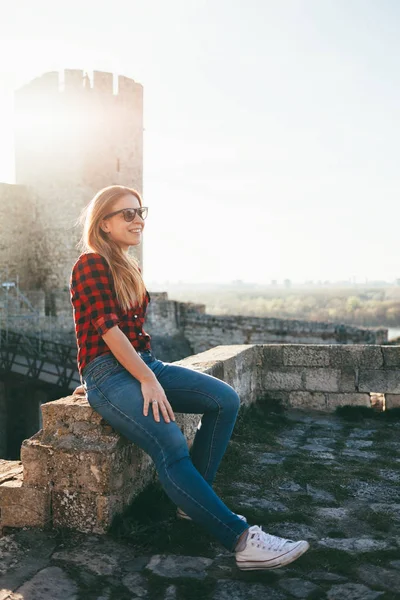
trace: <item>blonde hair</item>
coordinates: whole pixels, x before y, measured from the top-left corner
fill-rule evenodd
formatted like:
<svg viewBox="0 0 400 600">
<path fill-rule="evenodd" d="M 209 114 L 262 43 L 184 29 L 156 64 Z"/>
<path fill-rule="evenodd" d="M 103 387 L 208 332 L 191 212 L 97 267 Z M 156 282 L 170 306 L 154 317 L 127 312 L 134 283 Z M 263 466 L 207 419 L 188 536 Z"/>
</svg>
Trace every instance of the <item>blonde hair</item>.
<svg viewBox="0 0 400 600">
<path fill-rule="evenodd" d="M 136 258 L 125 253 L 100 227 L 100 223 L 106 214 L 112 212 L 114 203 L 121 197 L 127 194 L 131 194 L 139 200 L 140 206 L 142 206 L 142 200 L 140 195 L 135 189 L 119 185 L 111 185 L 100 190 L 83 210 L 76 224 L 83 225 L 82 237 L 76 247 L 83 253 L 95 252 L 101 255 L 108 263 L 113 279 L 117 300 L 122 309 L 127 310 L 138 303 L 142 305 L 146 295 L 146 290 Z"/>
</svg>

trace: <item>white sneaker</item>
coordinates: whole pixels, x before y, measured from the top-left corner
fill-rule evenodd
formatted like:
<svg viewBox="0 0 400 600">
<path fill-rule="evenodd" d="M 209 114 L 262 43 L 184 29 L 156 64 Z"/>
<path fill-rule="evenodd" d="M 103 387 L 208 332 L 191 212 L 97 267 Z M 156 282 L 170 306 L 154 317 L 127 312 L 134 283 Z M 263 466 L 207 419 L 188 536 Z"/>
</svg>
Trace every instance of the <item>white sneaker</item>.
<svg viewBox="0 0 400 600">
<path fill-rule="evenodd" d="M 309 543 L 305 541 L 294 541 L 268 534 L 261 529 L 261 527 L 254 525 L 249 528 L 245 548 L 241 551 L 236 552 L 236 563 L 239 569 L 244 570 L 271 569 L 275 569 L 287 565 L 298 558 L 309 549 Z"/>
<path fill-rule="evenodd" d="M 178 507 L 177 509 L 177 513 L 176 513 L 178 518 L 189 520 L 192 520 L 190 516 L 186 514 L 183 510 Z M 242 515 L 237 514 L 238 517 L 245 522 L 247 522 L 247 518 Z"/>
</svg>

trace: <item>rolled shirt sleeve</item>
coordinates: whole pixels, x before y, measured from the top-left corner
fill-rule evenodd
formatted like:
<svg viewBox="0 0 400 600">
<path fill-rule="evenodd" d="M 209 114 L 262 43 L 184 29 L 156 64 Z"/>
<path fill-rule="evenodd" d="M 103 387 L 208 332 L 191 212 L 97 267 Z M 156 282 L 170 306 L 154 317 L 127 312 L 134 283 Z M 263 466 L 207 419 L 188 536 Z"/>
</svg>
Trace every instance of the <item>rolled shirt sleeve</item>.
<svg viewBox="0 0 400 600">
<path fill-rule="evenodd" d="M 83 254 L 74 266 L 71 278 L 71 294 L 75 295 L 75 299 L 79 301 L 81 316 L 77 318 L 89 319 L 98 334 L 102 336 L 112 328 L 120 323 L 119 312 L 119 307 L 117 303 L 112 277 L 106 260 L 100 255 L 96 253 L 91 253 L 87 254 Z"/>
</svg>

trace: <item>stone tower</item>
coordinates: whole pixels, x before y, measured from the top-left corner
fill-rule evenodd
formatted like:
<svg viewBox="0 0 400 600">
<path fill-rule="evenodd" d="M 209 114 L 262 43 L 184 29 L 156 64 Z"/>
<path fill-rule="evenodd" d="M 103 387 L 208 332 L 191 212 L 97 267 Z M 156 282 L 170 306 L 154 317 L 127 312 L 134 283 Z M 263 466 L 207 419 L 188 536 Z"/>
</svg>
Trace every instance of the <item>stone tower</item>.
<svg viewBox="0 0 400 600">
<path fill-rule="evenodd" d="M 94 72 L 92 83 L 82 70 L 65 70 L 63 80 L 58 72 L 47 72 L 16 91 L 15 98 L 16 128 L 15 136 L 16 184 L 23 186 L 27 195 L 29 208 L 24 225 L 26 229 L 26 255 L 29 277 L 24 283 L 26 287 L 42 288 L 49 291 L 66 289 L 72 265 L 78 256 L 76 245 L 81 231 L 74 225 L 82 209 L 100 188 L 113 184 L 129 185 L 142 193 L 143 153 L 143 87 L 131 79 L 121 76 L 114 82 L 113 73 Z M 142 244 L 133 250 L 142 265 Z"/>
</svg>

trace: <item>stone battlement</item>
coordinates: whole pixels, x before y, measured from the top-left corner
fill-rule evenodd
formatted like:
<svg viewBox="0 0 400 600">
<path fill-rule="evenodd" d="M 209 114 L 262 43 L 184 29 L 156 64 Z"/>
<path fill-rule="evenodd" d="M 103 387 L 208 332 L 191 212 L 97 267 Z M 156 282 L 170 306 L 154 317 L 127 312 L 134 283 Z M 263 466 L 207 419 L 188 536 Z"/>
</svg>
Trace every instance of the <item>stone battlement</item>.
<svg viewBox="0 0 400 600">
<path fill-rule="evenodd" d="M 84 532 L 105 533 L 109 528 L 114 516 L 123 512 L 132 500 L 155 476 L 154 468 L 149 456 L 114 430 L 90 407 L 85 398 L 71 396 L 42 405 L 43 428 L 32 437 L 24 441 L 21 448 L 21 461 L 0 461 L 0 527 L 51 526 L 64 527 Z M 287 407 L 333 412 L 338 405 L 371 406 L 372 395 L 383 394 L 385 409 L 400 406 L 400 346 L 266 344 L 221 346 L 174 363 L 215 376 L 231 385 L 239 394 L 242 404 L 248 405 L 255 402 L 278 402 Z M 199 415 L 178 415 L 177 422 L 191 445 L 199 419 Z"/>
<path fill-rule="evenodd" d="M 84 70 L 74 69 L 71 70 L 67 69 L 61 72 L 55 71 L 45 73 L 18 89 L 16 93 L 18 100 L 39 94 L 51 98 L 54 93 L 67 94 L 72 92 L 90 94 L 100 94 L 114 96 L 119 100 L 133 102 L 138 96 L 142 98 L 143 90 L 143 86 L 132 79 L 121 75 L 114 75 L 113 73 L 98 71 L 93 71 L 93 75 L 92 80 Z"/>
</svg>

